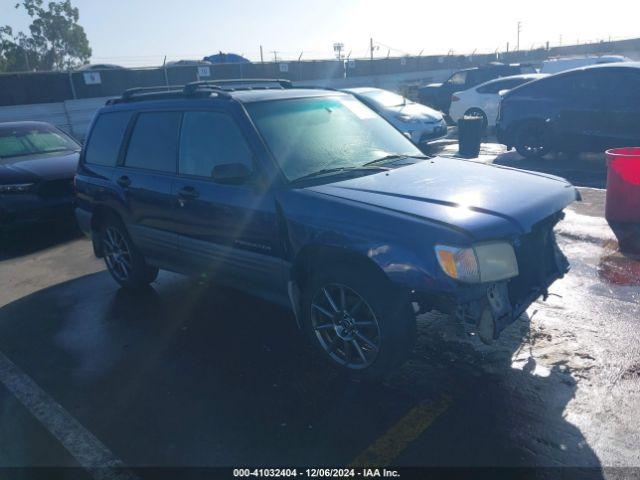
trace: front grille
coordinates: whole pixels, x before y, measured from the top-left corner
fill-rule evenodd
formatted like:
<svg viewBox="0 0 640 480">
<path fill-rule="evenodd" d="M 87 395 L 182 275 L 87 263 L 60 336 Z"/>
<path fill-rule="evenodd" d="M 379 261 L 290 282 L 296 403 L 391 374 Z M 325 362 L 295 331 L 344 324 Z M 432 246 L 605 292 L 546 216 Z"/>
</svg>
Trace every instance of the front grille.
<svg viewBox="0 0 640 480">
<path fill-rule="evenodd" d="M 512 305 L 516 306 L 536 292 L 541 293 L 545 292 L 551 280 L 561 273 L 557 257 L 558 253 L 554 235 L 553 228 L 557 220 L 550 218 L 536 225 L 531 232 L 520 237 L 515 246 L 515 251 L 518 264 L 519 274 L 509 282 L 509 295 Z"/>
<path fill-rule="evenodd" d="M 66 197 L 73 196 L 74 192 L 72 179 L 63 179 L 59 180 L 54 180 L 41 183 L 37 191 L 41 197 L 50 198 Z"/>
</svg>

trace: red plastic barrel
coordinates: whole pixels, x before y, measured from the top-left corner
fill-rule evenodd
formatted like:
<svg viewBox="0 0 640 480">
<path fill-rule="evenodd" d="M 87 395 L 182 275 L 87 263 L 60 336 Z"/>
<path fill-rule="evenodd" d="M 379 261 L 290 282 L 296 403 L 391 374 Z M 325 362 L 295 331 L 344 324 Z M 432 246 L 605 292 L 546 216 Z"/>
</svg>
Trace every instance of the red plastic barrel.
<svg viewBox="0 0 640 480">
<path fill-rule="evenodd" d="M 640 254 L 640 147 L 629 147 L 606 150 L 606 155 L 608 167 L 605 217 L 618 238 L 620 249 L 625 252 L 636 254 Z"/>
</svg>

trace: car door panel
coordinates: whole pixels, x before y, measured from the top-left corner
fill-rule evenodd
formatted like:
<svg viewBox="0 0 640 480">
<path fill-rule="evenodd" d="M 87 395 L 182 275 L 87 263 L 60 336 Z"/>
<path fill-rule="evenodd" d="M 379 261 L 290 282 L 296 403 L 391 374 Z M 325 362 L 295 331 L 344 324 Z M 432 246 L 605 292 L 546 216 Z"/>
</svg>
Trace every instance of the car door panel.
<svg viewBox="0 0 640 480">
<path fill-rule="evenodd" d="M 224 112 L 205 111 L 201 112 L 186 112 L 182 127 L 180 157 L 180 174 L 173 184 L 173 193 L 178 205 L 175 220 L 178 230 L 178 247 L 191 267 L 201 273 L 206 273 L 223 282 L 237 284 L 250 290 L 258 286 L 260 290 L 281 288 L 283 284 L 282 253 L 279 249 L 275 202 L 272 194 L 255 178 L 242 183 L 227 184 L 216 182 L 211 178 L 210 173 L 216 164 L 239 162 L 250 165 L 258 177 L 253 158 L 254 154 L 233 117 Z"/>
<path fill-rule="evenodd" d="M 174 111 L 149 111 L 137 115 L 130 131 L 123 159 L 115 170 L 112 179 L 119 190 L 124 207 L 123 218 L 135 244 L 146 257 L 175 259 L 178 249 L 177 233 L 174 226 L 175 200 L 172 193 L 172 184 L 176 173 L 178 130 L 181 114 Z"/>
<path fill-rule="evenodd" d="M 601 79 L 597 72 L 588 71 L 567 75 L 557 87 L 556 95 L 557 113 L 556 117 L 551 119 L 556 124 L 561 147 L 566 149 L 580 151 L 597 149 L 603 138 L 603 122 L 602 113 L 604 106 L 604 101 L 601 88 Z"/>
<path fill-rule="evenodd" d="M 127 213 L 126 223 L 133 240 L 145 256 L 156 255 L 168 250 L 177 250 L 177 235 L 173 227 L 173 217 L 171 213 L 175 208 L 175 202 L 172 192 L 172 177 L 150 172 L 142 172 L 127 168 L 118 168 L 114 174 L 115 182 L 124 177 L 129 180 L 129 185 L 119 185 Z"/>
<path fill-rule="evenodd" d="M 269 286 L 282 281 L 281 258 L 276 240 L 278 234 L 276 221 L 275 202 L 272 196 L 259 191 L 254 187 L 246 185 L 223 185 L 196 179 L 178 178 L 174 184 L 174 193 L 177 197 L 185 187 L 199 191 L 198 198 L 180 199 L 177 216 L 179 232 L 178 245 L 191 267 L 219 278 L 230 276 L 230 280 L 238 281 L 255 282 L 263 286 Z"/>
</svg>

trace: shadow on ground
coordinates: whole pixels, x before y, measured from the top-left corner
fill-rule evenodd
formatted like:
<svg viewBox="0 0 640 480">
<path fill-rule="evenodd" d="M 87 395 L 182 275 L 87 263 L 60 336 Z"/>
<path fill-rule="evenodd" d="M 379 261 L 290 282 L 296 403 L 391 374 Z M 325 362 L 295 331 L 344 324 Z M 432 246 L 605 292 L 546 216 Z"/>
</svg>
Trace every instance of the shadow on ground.
<svg viewBox="0 0 640 480">
<path fill-rule="evenodd" d="M 106 273 L 97 273 L 34 293 L 0 309 L 0 349 L 130 466 L 221 466 L 346 465 L 419 404 L 450 396 L 452 405 L 391 462 L 398 465 L 475 466 L 570 466 L 595 467 L 589 474 L 599 476 L 598 460 L 578 430 L 563 419 L 563 410 L 577 388 L 571 374 L 555 368 L 545 376 L 537 375 L 533 358 L 521 368 L 513 368 L 511 358 L 529 333 L 528 320 L 521 317 L 495 348 L 478 348 L 463 326 L 454 324 L 443 316 L 433 315 L 419 319 L 419 343 L 409 363 L 382 384 L 357 383 L 334 372 L 308 354 L 308 349 L 290 314 L 272 305 L 234 291 L 203 284 L 175 275 L 163 274 L 153 287 L 133 295 L 116 288 Z M 32 458 L 37 465 L 36 452 L 27 452 L 36 439 L 22 438 L 22 458 Z M 0 443 L 10 440 L 11 432 L 0 428 Z M 5 405 L 1 415 L 12 416 L 12 409 Z"/>
</svg>

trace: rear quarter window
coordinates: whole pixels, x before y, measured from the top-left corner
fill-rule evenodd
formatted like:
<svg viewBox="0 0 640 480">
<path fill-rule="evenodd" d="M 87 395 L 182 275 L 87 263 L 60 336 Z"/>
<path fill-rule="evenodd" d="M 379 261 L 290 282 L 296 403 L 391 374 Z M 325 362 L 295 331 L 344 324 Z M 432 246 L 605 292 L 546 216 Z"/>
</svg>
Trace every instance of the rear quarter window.
<svg viewBox="0 0 640 480">
<path fill-rule="evenodd" d="M 131 117 L 131 112 L 102 113 L 97 119 L 90 134 L 85 151 L 85 162 L 89 164 L 108 166 L 115 166 L 126 129 Z"/>
</svg>

